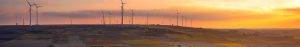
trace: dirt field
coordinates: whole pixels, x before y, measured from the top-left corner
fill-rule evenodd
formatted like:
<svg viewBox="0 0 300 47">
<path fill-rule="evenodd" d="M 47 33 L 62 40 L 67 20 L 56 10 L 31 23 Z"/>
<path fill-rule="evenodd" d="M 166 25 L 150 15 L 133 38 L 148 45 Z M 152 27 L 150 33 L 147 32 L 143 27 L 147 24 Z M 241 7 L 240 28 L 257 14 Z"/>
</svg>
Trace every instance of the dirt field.
<svg viewBox="0 0 300 47">
<path fill-rule="evenodd" d="M 116 46 L 123 47 L 299 47 L 300 41 L 300 30 L 296 29 L 239 29 L 213 29 L 199 28 L 181 27 L 162 25 L 126 25 L 122 26 L 118 25 L 41 25 L 39 26 L 34 26 L 30 28 L 29 26 L 0 26 L 0 41 L 1 39 L 0 47 L 86 47 L 105 46 L 112 47 Z"/>
</svg>

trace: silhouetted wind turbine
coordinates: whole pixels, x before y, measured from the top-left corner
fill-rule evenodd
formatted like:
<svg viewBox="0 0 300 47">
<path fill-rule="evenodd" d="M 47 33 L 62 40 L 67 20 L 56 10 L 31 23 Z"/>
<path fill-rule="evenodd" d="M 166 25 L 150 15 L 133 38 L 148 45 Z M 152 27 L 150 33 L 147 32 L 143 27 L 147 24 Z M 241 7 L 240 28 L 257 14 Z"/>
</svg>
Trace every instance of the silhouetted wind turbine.
<svg viewBox="0 0 300 47">
<path fill-rule="evenodd" d="M 70 24 L 73 25 L 73 19 L 74 18 L 70 17 Z"/>
<path fill-rule="evenodd" d="M 169 20 L 169 24 L 173 26 L 172 19 L 170 16 Z"/>
<path fill-rule="evenodd" d="M 163 19 L 167 17 L 163 16 L 161 19 L 161 25 L 163 25 L 165 21 L 164 20 L 166 19 Z"/>
<path fill-rule="evenodd" d="M 190 24 L 192 28 L 193 26 L 193 18 L 189 19 L 192 21 L 190 21 L 191 23 Z"/>
<path fill-rule="evenodd" d="M 124 23 L 124 4 L 125 4 L 123 0 L 121 0 L 121 25 L 125 24 Z"/>
<path fill-rule="evenodd" d="M 101 17 L 102 15 L 101 15 L 101 12 L 99 11 L 99 15 L 97 16 L 98 19 L 97 21 L 99 22 L 99 24 L 103 24 L 103 21 L 101 20 Z M 99 20 L 99 21 L 98 20 Z"/>
<path fill-rule="evenodd" d="M 32 6 L 34 5 L 27 0 L 25 0 L 29 6 L 29 9 L 30 21 L 29 25 L 32 26 L 32 23 L 31 25 L 32 22 L 32 18 L 31 20 L 32 16 Z"/>
<path fill-rule="evenodd" d="M 149 25 L 149 14 L 150 16 L 149 11 L 146 16 L 146 25 Z"/>
<path fill-rule="evenodd" d="M 111 20 L 113 19 L 111 19 L 112 13 L 113 12 L 109 12 L 109 24 L 112 24 Z"/>
<path fill-rule="evenodd" d="M 184 26 L 184 15 L 182 14 L 181 16 L 182 26 Z"/>
<path fill-rule="evenodd" d="M 36 4 L 32 4 L 35 6 L 36 10 L 36 25 L 39 25 L 39 8 L 42 7 L 44 7 L 39 5 L 40 4 L 34 3 Z"/>
<path fill-rule="evenodd" d="M 25 25 L 25 18 L 26 17 L 22 16 L 22 24 Z"/>
<path fill-rule="evenodd" d="M 102 15 L 102 21 L 105 26 L 106 23 L 104 11 L 101 11 Z"/>
<path fill-rule="evenodd" d="M 184 21 L 184 26 L 188 27 L 188 18 L 185 16 L 184 15 L 184 19 L 185 23 Z"/>
<path fill-rule="evenodd" d="M 131 24 L 134 24 L 134 10 L 132 8 L 131 13 L 132 13 L 131 16 Z"/>
<path fill-rule="evenodd" d="M 177 13 L 176 17 L 177 19 L 176 23 L 177 22 L 176 26 L 179 26 L 179 13 L 180 15 L 179 10 L 175 10 L 177 11 L 176 15 Z"/>
</svg>

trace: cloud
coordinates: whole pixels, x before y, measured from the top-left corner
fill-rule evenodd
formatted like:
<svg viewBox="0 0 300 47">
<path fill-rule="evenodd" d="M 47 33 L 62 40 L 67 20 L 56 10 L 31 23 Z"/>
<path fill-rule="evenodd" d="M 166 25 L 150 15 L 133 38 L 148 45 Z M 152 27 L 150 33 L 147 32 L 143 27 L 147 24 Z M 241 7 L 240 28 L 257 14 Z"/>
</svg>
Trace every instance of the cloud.
<svg viewBox="0 0 300 47">
<path fill-rule="evenodd" d="M 300 22 L 300 17 L 299 19 L 300 15 L 299 17 L 300 13 L 300 7 L 297 7 L 293 8 L 288 8 L 278 9 L 281 11 L 288 12 L 286 13 L 293 14 L 294 17 L 298 17 L 293 19 L 287 21 L 287 23 L 295 23 L 299 24 Z"/>
<path fill-rule="evenodd" d="M 300 16 L 300 7 L 295 7 L 297 8 L 286 8 L 280 9 L 278 10 L 285 11 L 290 13 L 299 14 Z"/>
<path fill-rule="evenodd" d="M 5 14 L 0 12 L 0 24 L 3 23 L 14 22 L 18 19 L 20 14 Z"/>
<path fill-rule="evenodd" d="M 212 21 L 216 21 L 221 20 L 219 21 L 226 20 L 232 20 L 249 19 L 261 19 L 273 17 L 268 14 L 259 13 L 252 11 L 248 10 L 230 9 L 224 8 L 220 8 L 202 7 L 184 7 L 180 6 L 182 7 L 173 7 L 166 9 L 162 9 L 144 10 L 134 10 L 136 16 L 147 16 L 147 14 L 151 15 L 151 17 L 167 17 L 176 18 L 176 10 L 178 10 L 177 8 L 181 8 L 179 9 L 180 13 L 182 13 L 179 15 L 182 15 L 193 18 L 200 20 L 207 21 L 205 20 Z M 100 15 L 100 10 L 86 10 L 84 11 L 80 11 L 68 13 L 59 13 L 53 14 L 55 13 L 49 14 L 48 12 L 48 15 L 65 16 L 82 17 L 80 18 L 89 17 L 93 17 L 99 15 Z M 120 11 L 118 10 L 105 10 L 104 9 L 105 13 L 111 12 L 113 16 L 120 16 Z M 126 16 L 130 16 L 131 14 L 130 10 L 126 10 L 125 14 Z"/>
<path fill-rule="evenodd" d="M 196 20 L 203 21 L 217 22 L 220 21 L 230 21 L 255 19 L 255 20 L 264 19 L 272 17 L 273 16 L 269 16 L 269 14 L 262 14 L 247 10 L 233 9 L 223 8 L 205 7 L 195 7 L 185 6 L 182 6 L 178 7 L 172 7 L 165 9 L 151 9 L 153 10 L 137 9 L 133 11 L 135 12 L 134 14 L 135 16 L 144 17 L 148 15 L 149 13 L 150 17 L 170 18 L 176 19 L 176 10 L 179 10 L 181 14 L 179 15 L 183 15 L 189 18 L 192 18 Z M 85 19 L 95 19 L 102 14 L 101 11 L 103 11 L 106 16 L 118 16 L 118 18 L 121 14 L 120 15 L 120 10 L 81 10 L 81 11 L 63 12 L 42 12 L 40 13 L 41 17 L 55 19 L 66 19 L 70 18 Z M 7 13 L 3 13 L 0 15 L 4 15 L 6 16 L 1 16 L 0 18 L 2 18 L 2 21 L 7 21 L 20 18 L 20 16 L 25 16 L 29 15 L 25 12 L 18 12 L 16 11 L 18 10 Z M 126 8 L 125 15 L 126 16 L 130 16 L 131 14 L 131 10 L 127 9 Z M 32 16 L 35 17 L 35 15 Z M 29 17 L 25 18 L 28 19 L 28 18 Z"/>
<path fill-rule="evenodd" d="M 223 26 L 225 25 L 229 27 L 247 27 L 255 25 L 264 24 L 264 23 L 267 24 L 267 22 L 261 23 L 263 22 L 256 22 L 259 21 L 267 19 L 272 18 L 274 17 L 270 14 L 264 13 L 259 13 L 255 11 L 241 9 L 223 8 L 210 7 L 202 6 L 197 7 L 193 6 L 180 6 L 176 7 L 172 7 L 163 9 L 153 9 L 149 10 L 141 9 L 136 9 L 134 10 L 135 14 L 136 17 L 140 17 L 139 23 L 143 23 L 144 17 L 148 15 L 146 14 L 149 13 L 149 16 L 152 17 L 161 18 L 159 19 L 154 19 L 157 20 L 152 22 L 160 22 L 160 19 L 166 19 L 173 18 L 173 21 L 170 22 L 175 22 L 176 16 L 176 10 L 179 10 L 180 13 L 189 18 L 193 18 L 195 22 L 194 23 L 198 25 L 196 26 L 207 27 L 214 27 Z M 58 11 L 60 12 L 50 11 L 42 11 L 40 14 L 40 15 L 41 20 L 39 21 L 43 23 L 41 24 L 68 24 L 70 19 L 70 18 L 74 18 L 75 21 L 76 19 L 76 23 L 89 24 L 94 24 L 100 22 L 96 20 L 100 20 L 98 19 L 101 15 L 101 11 L 103 11 L 104 12 L 106 16 L 112 16 L 120 18 L 120 13 L 121 13 L 119 9 L 115 10 L 84 10 L 76 11 L 64 12 Z M 28 15 L 27 11 L 19 12 L 17 10 L 7 13 L 3 13 L 0 15 L 6 15 L 4 16 L 0 16 L 2 18 L 3 22 L 0 22 L 0 24 L 15 24 L 16 22 L 21 23 L 21 19 L 17 16 L 26 16 L 26 22 L 28 22 Z M 130 9 L 126 9 L 125 11 L 125 15 L 126 17 L 131 15 L 131 13 Z M 35 15 L 33 15 L 33 18 L 35 18 Z M 108 14 L 111 13 L 111 15 Z"/>
<path fill-rule="evenodd" d="M 70 18 L 68 17 L 75 18 L 91 18 L 93 16 L 100 15 L 96 13 L 98 12 L 88 12 L 84 11 L 86 12 L 45 12 L 41 14 L 44 16 L 50 17 L 63 18 Z"/>
</svg>

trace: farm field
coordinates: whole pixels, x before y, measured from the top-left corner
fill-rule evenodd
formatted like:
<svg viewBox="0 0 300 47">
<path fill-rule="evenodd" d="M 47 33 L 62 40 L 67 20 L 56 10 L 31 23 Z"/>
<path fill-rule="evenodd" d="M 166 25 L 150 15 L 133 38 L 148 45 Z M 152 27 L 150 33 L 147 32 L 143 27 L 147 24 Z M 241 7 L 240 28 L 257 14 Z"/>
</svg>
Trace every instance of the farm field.
<svg viewBox="0 0 300 47">
<path fill-rule="evenodd" d="M 299 46 L 300 42 L 299 29 L 218 29 L 200 28 L 182 27 L 178 26 L 158 25 L 125 25 L 121 27 L 120 25 L 41 25 L 37 26 L 33 26 L 30 30 L 29 26 L 0 26 L 1 40 L 0 47 L 102 47 L 100 46 L 107 47 L 295 47 Z"/>
</svg>

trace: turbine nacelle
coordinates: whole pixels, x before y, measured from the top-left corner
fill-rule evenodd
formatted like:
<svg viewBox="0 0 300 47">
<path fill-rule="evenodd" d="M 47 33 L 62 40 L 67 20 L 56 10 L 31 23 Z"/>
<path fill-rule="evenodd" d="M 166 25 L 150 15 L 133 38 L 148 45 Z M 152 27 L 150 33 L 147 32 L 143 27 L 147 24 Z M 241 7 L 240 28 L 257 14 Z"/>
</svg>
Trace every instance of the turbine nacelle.
<svg viewBox="0 0 300 47">
<path fill-rule="evenodd" d="M 36 4 L 31 4 L 37 8 L 43 7 L 45 7 L 40 5 L 35 3 Z"/>
<path fill-rule="evenodd" d="M 30 7 L 33 6 L 33 3 L 29 2 L 31 1 L 25 0 Z"/>
</svg>

